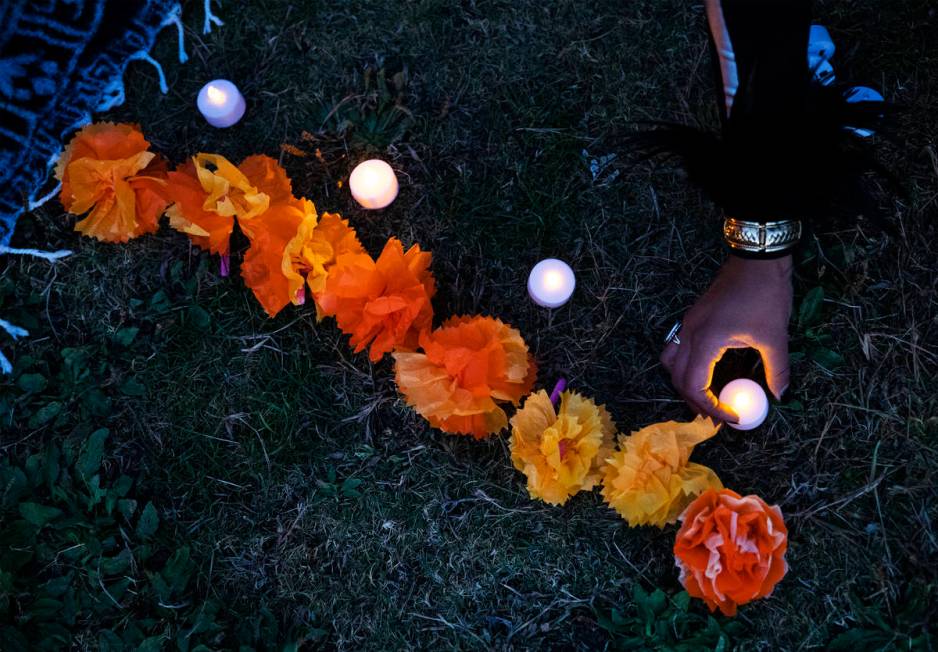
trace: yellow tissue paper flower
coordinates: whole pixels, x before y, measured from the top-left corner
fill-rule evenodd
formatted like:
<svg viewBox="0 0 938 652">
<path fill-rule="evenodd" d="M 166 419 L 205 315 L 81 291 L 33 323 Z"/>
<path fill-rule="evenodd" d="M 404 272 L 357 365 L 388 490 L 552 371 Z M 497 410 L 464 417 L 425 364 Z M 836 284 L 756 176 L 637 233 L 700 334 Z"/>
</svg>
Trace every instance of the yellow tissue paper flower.
<svg viewBox="0 0 938 652">
<path fill-rule="evenodd" d="M 170 220 L 170 226 L 176 230 L 186 233 L 197 246 L 221 255 L 229 255 L 229 239 L 233 229 L 235 217 L 241 222 L 242 230 L 250 236 L 249 221 L 268 210 L 271 203 L 271 197 L 257 188 L 240 169 L 220 155 L 200 153 L 178 169 L 168 174 L 167 199 L 174 203 L 165 211 Z"/>
<path fill-rule="evenodd" d="M 547 393 L 542 390 L 527 397 L 523 407 L 511 418 L 512 432 L 510 447 L 514 467 L 526 475 L 529 494 L 550 504 L 561 505 L 579 491 L 592 489 L 599 481 L 601 463 L 612 450 L 612 439 L 615 427 L 610 416 L 603 406 L 598 406 L 591 400 L 573 392 L 566 391 L 561 394 L 559 410 L 555 410 Z"/>
<path fill-rule="evenodd" d="M 198 180 L 208 194 L 203 203 L 203 210 L 215 212 L 223 216 L 237 216 L 239 220 L 247 220 L 267 210 L 270 203 L 269 195 L 259 191 L 239 169 L 225 158 L 219 155 L 201 153 L 193 157 Z"/>
<path fill-rule="evenodd" d="M 693 447 L 715 435 L 721 426 L 708 418 L 698 417 L 693 422 L 685 423 L 671 421 L 648 426 L 620 440 L 620 448 L 608 458 L 602 472 L 602 493 L 607 503 L 621 515 L 631 526 L 650 525 L 662 527 L 667 523 L 673 523 L 693 499 L 710 488 L 720 490 L 724 487 L 716 474 L 708 467 L 688 461 Z"/>
</svg>

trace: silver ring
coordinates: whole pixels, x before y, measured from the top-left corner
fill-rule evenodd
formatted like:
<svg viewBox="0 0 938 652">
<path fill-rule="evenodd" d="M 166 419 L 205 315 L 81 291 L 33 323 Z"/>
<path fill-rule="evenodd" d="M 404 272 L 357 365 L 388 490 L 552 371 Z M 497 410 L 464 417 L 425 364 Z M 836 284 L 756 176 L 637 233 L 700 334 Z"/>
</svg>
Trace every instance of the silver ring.
<svg viewBox="0 0 938 652">
<path fill-rule="evenodd" d="M 665 338 L 665 343 L 668 344 L 672 343 L 678 346 L 681 342 L 678 334 L 682 327 L 682 322 L 679 320 L 674 324 Z"/>
</svg>

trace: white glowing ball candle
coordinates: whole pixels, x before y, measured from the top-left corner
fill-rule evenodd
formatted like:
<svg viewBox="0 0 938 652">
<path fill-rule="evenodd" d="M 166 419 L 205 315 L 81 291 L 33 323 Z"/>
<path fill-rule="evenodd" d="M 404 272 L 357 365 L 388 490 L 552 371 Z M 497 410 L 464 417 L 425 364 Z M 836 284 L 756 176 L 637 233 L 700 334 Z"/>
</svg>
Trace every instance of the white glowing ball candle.
<svg viewBox="0 0 938 652">
<path fill-rule="evenodd" d="M 207 83 L 200 91 L 197 98 L 197 105 L 200 112 L 210 125 L 221 128 L 232 126 L 240 120 L 245 112 L 245 101 L 237 87 L 229 80 L 217 79 Z"/>
<path fill-rule="evenodd" d="M 566 303 L 570 298 L 575 288 L 576 282 L 573 270 L 563 261 L 556 259 L 546 259 L 537 263 L 532 269 L 529 276 L 527 285 L 529 294 L 533 301 L 542 307 L 556 308 Z"/>
<path fill-rule="evenodd" d="M 727 384 L 720 393 L 719 398 L 720 403 L 726 404 L 736 412 L 739 417 L 738 423 L 728 422 L 729 427 L 740 430 L 751 430 L 762 424 L 767 417 L 769 406 L 766 394 L 760 385 L 750 379 L 736 379 Z"/>
<path fill-rule="evenodd" d="M 398 194 L 399 188 L 398 180 L 391 166 L 383 160 L 372 159 L 363 162 L 354 168 L 349 179 L 349 188 L 354 199 L 363 207 L 371 210 L 382 209 L 392 203 Z"/>
</svg>

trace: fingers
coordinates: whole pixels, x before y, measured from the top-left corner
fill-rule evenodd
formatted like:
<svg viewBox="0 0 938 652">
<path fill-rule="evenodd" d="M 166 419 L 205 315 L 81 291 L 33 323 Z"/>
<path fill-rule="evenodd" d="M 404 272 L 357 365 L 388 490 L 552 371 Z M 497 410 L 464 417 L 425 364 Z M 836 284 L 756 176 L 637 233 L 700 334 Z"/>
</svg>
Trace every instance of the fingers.
<svg viewBox="0 0 938 652">
<path fill-rule="evenodd" d="M 740 419 L 730 406 L 720 403 L 718 399 L 710 389 L 713 371 L 716 364 L 722 357 L 728 347 L 717 343 L 703 344 L 695 343 L 688 356 L 688 360 L 679 385 L 686 399 L 698 408 L 698 412 L 723 421 L 736 422 Z"/>
<path fill-rule="evenodd" d="M 686 330 L 682 333 L 682 341 L 681 345 L 667 344 L 660 357 L 663 366 L 669 370 L 673 385 L 693 410 L 697 413 L 725 421 L 738 421 L 738 416 L 727 406 L 719 403 L 718 399 L 709 389 L 713 368 L 722 356 L 727 347 L 719 345 L 703 345 L 695 340 L 690 332 Z"/>
<path fill-rule="evenodd" d="M 660 361 L 666 369 L 670 371 L 677 356 L 679 347 L 680 346 L 672 342 L 668 342 L 665 346 L 660 356 Z"/>
<path fill-rule="evenodd" d="M 781 336 L 773 338 L 773 342 L 755 343 L 754 347 L 759 351 L 765 368 L 766 381 L 769 388 L 777 400 L 781 399 L 788 387 L 790 379 L 790 365 L 788 349 L 788 337 L 786 333 Z"/>
</svg>

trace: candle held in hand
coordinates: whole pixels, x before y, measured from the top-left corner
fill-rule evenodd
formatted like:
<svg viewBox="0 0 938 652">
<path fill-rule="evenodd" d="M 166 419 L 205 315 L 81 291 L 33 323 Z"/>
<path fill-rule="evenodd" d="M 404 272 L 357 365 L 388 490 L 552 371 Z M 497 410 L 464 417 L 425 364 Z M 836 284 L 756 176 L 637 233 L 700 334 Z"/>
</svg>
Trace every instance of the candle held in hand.
<svg viewBox="0 0 938 652">
<path fill-rule="evenodd" d="M 569 300 L 575 288 L 576 283 L 573 271 L 565 262 L 557 259 L 545 259 L 536 264 L 532 269 L 528 279 L 528 292 L 534 302 L 543 307 L 554 308 L 561 306 Z"/>
<path fill-rule="evenodd" d="M 197 98 L 197 105 L 200 112 L 210 125 L 221 128 L 232 126 L 240 120 L 245 111 L 245 101 L 239 90 L 232 82 L 222 79 L 217 79 L 207 83 L 200 91 Z"/>
<path fill-rule="evenodd" d="M 736 379 L 727 384 L 720 393 L 719 401 L 731 407 L 739 417 L 739 423 L 726 422 L 730 427 L 740 430 L 750 430 L 756 428 L 764 422 L 767 416 L 769 406 L 766 394 L 760 385 L 750 379 Z"/>
<path fill-rule="evenodd" d="M 397 177 L 389 164 L 381 160 L 373 159 L 362 162 L 354 168 L 349 178 L 349 187 L 353 197 L 362 207 L 372 210 L 384 208 L 394 201 L 398 193 L 399 187 Z"/>
</svg>

